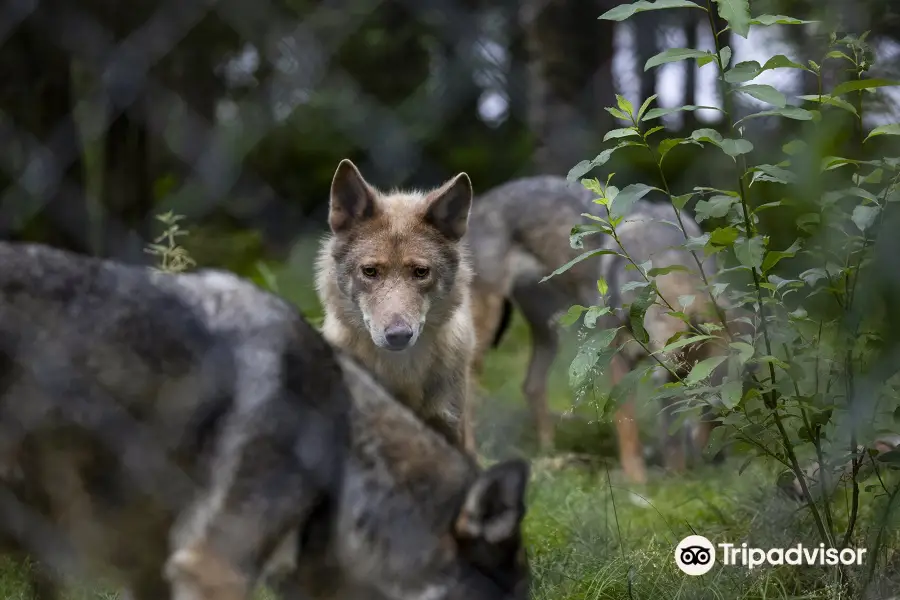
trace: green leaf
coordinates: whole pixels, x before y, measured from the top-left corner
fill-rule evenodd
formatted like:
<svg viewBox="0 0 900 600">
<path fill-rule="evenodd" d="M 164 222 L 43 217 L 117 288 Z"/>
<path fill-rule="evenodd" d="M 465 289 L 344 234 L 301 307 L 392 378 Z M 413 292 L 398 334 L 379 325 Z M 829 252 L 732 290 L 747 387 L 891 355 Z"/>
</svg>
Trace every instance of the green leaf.
<svg viewBox="0 0 900 600">
<path fill-rule="evenodd" d="M 852 215 L 852 220 L 859 230 L 864 233 L 872 226 L 880 211 L 880 207 L 876 206 L 859 205 L 854 208 Z"/>
<path fill-rule="evenodd" d="M 695 364 L 688 375 L 684 380 L 685 383 L 691 385 L 699 382 L 708 377 L 716 367 L 720 365 L 727 357 L 725 356 L 713 356 L 715 357 L 708 358 Z"/>
<path fill-rule="evenodd" d="M 900 124 L 896 123 L 879 126 L 873 129 L 865 139 L 865 141 L 873 137 L 880 135 L 900 135 Z"/>
<path fill-rule="evenodd" d="M 696 342 L 712 339 L 716 337 L 711 335 L 696 335 L 692 336 L 684 337 L 668 344 L 659 350 L 651 354 L 663 354 Z"/>
<path fill-rule="evenodd" d="M 716 246 L 730 247 L 736 240 L 739 235 L 739 231 L 734 226 L 729 226 L 725 227 L 717 228 L 710 233 L 709 244 Z"/>
<path fill-rule="evenodd" d="M 622 112 L 630 116 L 633 116 L 633 106 L 623 95 L 616 94 L 617 105 Z"/>
<path fill-rule="evenodd" d="M 749 153 L 753 150 L 753 146 L 751 142 L 745 139 L 734 139 L 726 138 L 718 145 L 725 153 L 734 158 L 740 155 Z"/>
<path fill-rule="evenodd" d="M 617 108 L 611 107 L 605 107 L 605 110 L 617 119 L 625 121 L 630 122 L 631 120 L 630 116 L 624 113 Z"/>
<path fill-rule="evenodd" d="M 686 309 L 693 304 L 695 299 L 695 295 L 683 295 L 679 296 L 677 300 L 682 309 Z"/>
<path fill-rule="evenodd" d="M 741 399 L 743 391 L 743 382 L 740 380 L 730 380 L 723 384 L 720 389 L 721 398 L 725 407 L 730 410 L 737 406 Z"/>
<path fill-rule="evenodd" d="M 623 4 L 615 7 L 602 14 L 598 19 L 617 21 L 623 21 L 638 13 L 647 11 L 674 8 L 692 8 L 706 10 L 706 9 L 693 2 L 686 0 L 658 0 L 655 2 L 641 0 L 631 4 Z"/>
<path fill-rule="evenodd" d="M 736 358 L 738 362 L 738 366 L 742 365 L 752 358 L 755 352 L 755 348 L 751 345 L 744 342 L 733 342 L 728 345 L 739 352 Z"/>
<path fill-rule="evenodd" d="M 646 112 L 653 101 L 657 98 L 657 94 L 653 94 L 643 102 L 640 108 L 637 116 L 637 120 L 641 121 L 643 116 Z"/>
<path fill-rule="evenodd" d="M 821 170 L 826 171 L 852 164 L 858 164 L 858 161 L 842 157 L 832 156 L 827 156 L 822 159 L 821 166 Z"/>
<path fill-rule="evenodd" d="M 703 250 L 707 245 L 709 241 L 710 234 L 706 233 L 696 237 L 690 237 L 681 245 L 690 251 Z"/>
<path fill-rule="evenodd" d="M 645 121 L 651 120 L 670 114 L 682 111 L 693 111 L 701 109 L 708 109 L 722 112 L 722 109 L 712 106 L 690 105 L 681 106 L 672 108 L 656 108 L 648 111 L 642 120 Z"/>
<path fill-rule="evenodd" d="M 790 68 L 804 70 L 808 70 L 806 67 L 789 59 L 789 58 L 783 55 L 775 55 L 768 60 L 759 71 L 762 72 L 779 68 Z"/>
<path fill-rule="evenodd" d="M 793 156 L 798 154 L 806 150 L 809 146 L 802 140 L 793 140 L 782 146 L 782 151 L 789 156 Z"/>
<path fill-rule="evenodd" d="M 649 335 L 644 326 L 644 319 L 647 311 L 654 303 L 656 296 L 652 287 L 648 286 L 643 288 L 629 306 L 629 316 L 632 333 L 636 340 L 645 344 L 649 341 Z"/>
<path fill-rule="evenodd" d="M 671 200 L 674 207 L 679 211 L 683 209 L 687 203 L 694 195 L 694 193 L 686 193 L 686 194 L 675 196 L 671 196 Z"/>
<path fill-rule="evenodd" d="M 591 306 L 585 314 L 584 322 L 585 327 L 593 329 L 596 325 L 598 318 L 611 312 L 611 308 L 606 306 Z"/>
<path fill-rule="evenodd" d="M 753 173 L 750 185 L 758 181 L 766 181 L 787 184 L 796 183 L 797 179 L 796 175 L 790 171 L 778 166 L 766 164 L 756 166 L 752 169 Z"/>
<path fill-rule="evenodd" d="M 791 106 L 781 108 L 763 111 L 751 114 L 741 119 L 735 123 L 735 125 L 749 119 L 767 116 L 780 116 L 796 120 L 810 120 L 814 117 L 811 112 L 801 108 Z"/>
<path fill-rule="evenodd" d="M 721 218 L 725 216 L 733 205 L 739 200 L 736 197 L 728 195 L 716 195 L 706 200 L 702 200 L 698 201 L 695 207 L 695 219 L 697 223 L 709 218 Z"/>
<path fill-rule="evenodd" d="M 757 61 L 743 61 L 725 73 L 725 81 L 731 83 L 742 83 L 753 79 L 765 71 L 780 68 L 790 68 L 804 70 L 810 70 L 782 55 L 777 55 L 770 58 L 762 67 Z"/>
<path fill-rule="evenodd" d="M 736 140 L 724 138 L 714 129 L 704 128 L 693 131 L 690 138 L 701 142 L 709 142 L 715 144 L 727 154 L 733 158 L 741 154 L 749 153 L 753 148 L 753 145 L 747 140 L 740 139 Z"/>
<path fill-rule="evenodd" d="M 825 58 L 845 60 L 851 63 L 856 62 L 852 58 L 843 52 L 837 50 L 833 50 L 828 52 L 825 56 Z"/>
<path fill-rule="evenodd" d="M 900 85 L 900 81 L 872 78 L 874 79 L 856 80 L 845 82 L 835 87 L 831 95 L 835 97 L 854 91 L 883 87 L 891 87 Z"/>
<path fill-rule="evenodd" d="M 720 51 L 719 55 L 721 59 L 722 66 L 727 68 L 732 56 L 732 49 L 728 46 L 723 46 Z"/>
<path fill-rule="evenodd" d="M 626 137 L 631 136 L 636 136 L 640 134 L 634 127 L 615 129 L 608 131 L 603 139 L 604 143 L 610 139 Z"/>
<path fill-rule="evenodd" d="M 735 91 L 745 93 L 761 101 L 783 108 L 786 104 L 786 99 L 783 93 L 769 85 L 757 84 L 748 84 L 735 89 Z"/>
<path fill-rule="evenodd" d="M 601 276 L 597 281 L 597 286 L 599 293 L 603 296 L 607 295 L 608 289 L 608 284 L 606 280 Z"/>
<path fill-rule="evenodd" d="M 727 71 L 724 76 L 725 81 L 729 83 L 741 83 L 752 80 L 760 73 L 761 65 L 755 61 L 742 61 Z"/>
<path fill-rule="evenodd" d="M 801 240 L 797 239 L 790 247 L 783 251 L 772 251 L 767 254 L 761 268 L 763 272 L 767 272 L 777 264 L 781 259 L 794 257 L 801 248 Z"/>
<path fill-rule="evenodd" d="M 590 257 L 600 255 L 611 255 L 623 256 L 618 252 L 613 250 L 603 249 L 593 250 L 583 253 L 565 264 L 540 280 L 541 283 L 557 275 L 559 275 L 567 271 L 576 264 Z"/>
<path fill-rule="evenodd" d="M 731 30 L 738 35 L 746 39 L 749 32 L 750 23 L 749 0 L 714 0 L 718 5 L 719 16 L 729 23 Z"/>
<path fill-rule="evenodd" d="M 611 229 L 607 226 L 602 224 L 579 224 L 574 226 L 570 232 L 570 247 L 573 249 L 583 249 L 583 238 L 598 233 L 609 233 Z"/>
<path fill-rule="evenodd" d="M 734 246 L 734 251 L 737 259 L 743 266 L 751 268 L 760 268 L 762 264 L 765 251 L 765 239 L 759 236 L 755 236 L 749 239 L 745 238 L 738 239 Z"/>
<path fill-rule="evenodd" d="M 575 165 L 567 174 L 567 180 L 571 183 L 581 179 L 586 174 L 593 169 L 604 164 L 609 160 L 613 153 L 617 148 L 610 148 L 605 150 L 592 160 L 584 160 Z"/>
<path fill-rule="evenodd" d="M 615 198 L 609 207 L 609 213 L 611 218 L 623 217 L 627 215 L 634 203 L 651 191 L 658 189 L 644 184 L 631 184 L 621 190 Z"/>
<path fill-rule="evenodd" d="M 760 25 L 764 26 L 779 25 L 797 25 L 813 23 L 813 21 L 802 20 L 787 16 L 781 15 L 761 15 L 750 20 L 751 25 Z"/>
<path fill-rule="evenodd" d="M 601 353 L 615 338 L 617 333 L 620 328 L 601 330 L 590 337 L 581 345 L 576 356 L 570 365 L 569 372 L 569 383 L 572 388 L 578 388 L 584 382 L 599 359 Z"/>
<path fill-rule="evenodd" d="M 650 268 L 647 272 L 648 277 L 655 277 L 664 275 L 673 272 L 677 271 L 682 272 L 690 272 L 690 269 L 683 265 L 679 264 L 674 264 L 663 267 Z"/>
<path fill-rule="evenodd" d="M 644 67 L 644 72 L 658 65 L 693 58 L 699 58 L 709 56 L 715 56 L 708 51 L 692 49 L 678 48 L 671 48 L 657 54 L 647 60 Z"/>
<path fill-rule="evenodd" d="M 570 307 L 568 311 L 559 320 L 560 324 L 566 327 L 570 326 L 576 322 L 587 309 L 586 307 L 579 305 L 575 305 Z"/>
<path fill-rule="evenodd" d="M 842 99 L 833 97 L 829 95 L 802 95 L 797 98 L 808 101 L 832 106 L 840 108 L 857 116 L 857 110 L 852 104 Z"/>
<path fill-rule="evenodd" d="M 754 361 L 761 364 L 764 363 L 770 363 L 786 371 L 791 367 L 788 364 L 774 356 L 769 355 L 763 356 Z"/>
</svg>

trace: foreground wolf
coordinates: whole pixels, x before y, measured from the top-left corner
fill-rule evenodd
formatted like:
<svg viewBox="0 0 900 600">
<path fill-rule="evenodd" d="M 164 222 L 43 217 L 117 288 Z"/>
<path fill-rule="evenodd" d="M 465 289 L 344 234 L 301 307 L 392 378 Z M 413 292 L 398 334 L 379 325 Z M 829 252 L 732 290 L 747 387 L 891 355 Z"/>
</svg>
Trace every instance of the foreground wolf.
<svg viewBox="0 0 900 600">
<path fill-rule="evenodd" d="M 430 193 L 406 192 L 381 193 L 365 181 L 353 163 L 344 159 L 336 170 L 331 188 L 329 222 L 331 232 L 323 241 L 317 262 L 316 286 L 325 314 L 323 333 L 327 341 L 351 354 L 372 371 L 389 391 L 450 440 L 473 452 L 474 444 L 467 416 L 470 372 L 475 340 L 469 302 L 470 267 L 461 240 L 466 232 L 473 191 L 468 176 L 462 173 Z"/>
<path fill-rule="evenodd" d="M 79 569 L 112 576 L 126 587 L 132 600 L 246 600 L 257 582 L 267 576 L 285 599 L 375 600 L 527 598 L 528 568 L 519 537 L 528 468 L 521 460 L 502 463 L 485 472 L 383 391 L 364 370 L 336 352 L 285 302 L 232 275 L 211 271 L 176 276 L 79 256 L 41 246 L 0 243 L 0 460 L 4 468 L 0 489 L 0 534 L 6 550 L 39 559 L 39 600 L 57 598 L 59 573 Z"/>
<path fill-rule="evenodd" d="M 602 247 L 619 250 L 611 236 L 586 236 L 583 250 L 570 247 L 570 231 L 578 223 L 590 223 L 582 213 L 606 214 L 606 209 L 592 202 L 593 193 L 558 176 L 537 176 L 518 179 L 494 188 L 474 200 L 467 239 L 474 271 L 472 309 L 477 339 L 475 370 L 480 373 L 484 356 L 491 345 L 499 343 L 508 322 L 509 299 L 519 308 L 531 329 L 532 351 L 523 390 L 532 411 L 541 448 L 552 447 L 553 429 L 547 405 L 547 377 L 558 350 L 558 333 L 553 322 L 572 305 L 593 306 L 601 302 L 596 281 L 601 277 L 608 282 L 609 294 L 606 305 L 617 308 L 633 299 L 634 293 L 619 294 L 620 287 L 629 282 L 644 280 L 636 270 L 626 270 L 627 260 L 615 255 L 599 255 L 580 262 L 564 273 L 541 283 L 542 278 L 585 251 Z M 651 259 L 654 268 L 680 264 L 696 270 L 696 262 L 686 250 L 673 249 L 685 241 L 682 231 L 660 220 L 677 221 L 672 206 L 637 201 L 624 222 L 617 226 L 617 233 L 627 251 L 639 265 Z M 716 322 L 715 310 L 697 273 L 675 271 L 656 278 L 661 295 L 677 308 L 679 296 L 694 295 L 694 301 L 683 311 L 696 322 Z M 620 458 L 627 478 L 640 483 L 646 480 L 645 466 L 631 400 L 619 408 L 615 418 L 619 441 Z M 644 325 L 651 338 L 649 346 L 654 351 L 660 349 L 672 335 L 686 327 L 683 322 L 666 314 L 669 310 L 656 303 L 646 314 Z M 645 356 L 638 344 L 630 343 L 611 360 L 611 378 L 614 385 Z M 684 441 L 666 432 L 664 454 L 668 468 L 681 469 L 685 463 Z M 709 343 L 698 349 L 686 348 L 682 372 L 714 347 Z M 605 316 L 596 324 L 599 329 L 627 324 L 627 317 Z M 681 214 L 688 236 L 698 236 L 702 233 L 693 219 Z M 697 445 L 704 445 L 711 425 L 707 423 L 695 431 Z M 667 432 L 673 416 L 667 409 L 664 413 L 663 431 Z M 713 260 L 704 261 L 705 274 L 712 275 L 716 269 Z M 624 329 L 616 344 L 620 345 L 628 339 Z"/>
</svg>

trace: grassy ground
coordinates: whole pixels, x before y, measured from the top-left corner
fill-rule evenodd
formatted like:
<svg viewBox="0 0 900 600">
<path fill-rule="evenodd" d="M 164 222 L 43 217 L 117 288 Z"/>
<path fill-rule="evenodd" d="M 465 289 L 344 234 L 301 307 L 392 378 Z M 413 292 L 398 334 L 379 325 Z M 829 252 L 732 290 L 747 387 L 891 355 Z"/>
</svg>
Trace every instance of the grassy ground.
<svg viewBox="0 0 900 600">
<path fill-rule="evenodd" d="M 580 429 L 560 434 L 560 442 L 572 449 L 605 453 L 609 461 L 590 470 L 573 468 L 561 470 L 536 462 L 525 528 L 533 568 L 535 600 L 657 600 L 719 599 L 723 600 L 814 599 L 836 598 L 834 582 L 837 568 L 788 566 L 748 569 L 719 564 L 703 577 L 689 577 L 677 569 L 673 560 L 675 544 L 689 534 L 701 534 L 714 541 L 762 547 L 817 546 L 819 540 L 804 510 L 774 493 L 775 472 L 755 463 L 739 475 L 742 458 L 736 457 L 717 467 L 706 467 L 676 478 L 653 469 L 650 483 L 642 489 L 631 489 L 623 483 L 614 462 L 614 439 L 610 424 L 591 422 L 592 405 L 585 400 L 574 410 L 586 419 Z M 528 332 L 517 314 L 506 339 L 488 358 L 483 384 L 485 396 L 479 407 L 479 434 L 485 454 L 495 456 L 530 451 L 530 422 L 519 392 L 528 358 Z M 310 281 L 312 245 L 299 248 L 296 258 L 284 272 L 274 271 L 279 292 L 298 304 L 314 320 L 319 311 Z M 879 565 L 876 585 L 864 597 L 858 587 L 851 598 L 890 598 L 889 591 L 900 590 L 898 556 L 893 549 L 900 548 L 900 536 L 895 519 L 886 537 L 888 549 L 879 555 L 880 565 L 894 564 L 890 572 Z M 551 382 L 552 407 L 561 412 L 572 408 L 572 399 L 566 384 L 566 368 L 572 352 L 570 347 L 558 361 Z M 857 546 L 870 548 L 881 522 L 881 501 L 869 502 L 865 491 L 863 506 L 872 507 L 859 520 Z M 24 600 L 20 574 L 8 566 L 0 568 L 0 599 Z M 651 443 L 656 409 L 642 401 L 639 416 L 646 440 Z M 78 600 L 114 597 L 97 591 L 72 594 Z M 838 527 L 847 521 L 838 499 Z M 865 565 L 850 572 L 855 577 L 863 577 Z M 635 494 L 644 501 L 634 503 Z"/>
</svg>

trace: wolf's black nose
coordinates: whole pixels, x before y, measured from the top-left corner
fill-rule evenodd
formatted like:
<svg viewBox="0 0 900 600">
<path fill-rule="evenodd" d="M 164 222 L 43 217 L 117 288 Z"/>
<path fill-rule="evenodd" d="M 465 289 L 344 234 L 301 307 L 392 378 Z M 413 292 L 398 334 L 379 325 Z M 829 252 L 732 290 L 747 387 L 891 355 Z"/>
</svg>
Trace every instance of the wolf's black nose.
<svg viewBox="0 0 900 600">
<path fill-rule="evenodd" d="M 395 350 L 400 350 L 406 348 L 413 336 L 413 331 L 407 324 L 392 324 L 385 329 L 385 338 L 390 349 Z"/>
</svg>

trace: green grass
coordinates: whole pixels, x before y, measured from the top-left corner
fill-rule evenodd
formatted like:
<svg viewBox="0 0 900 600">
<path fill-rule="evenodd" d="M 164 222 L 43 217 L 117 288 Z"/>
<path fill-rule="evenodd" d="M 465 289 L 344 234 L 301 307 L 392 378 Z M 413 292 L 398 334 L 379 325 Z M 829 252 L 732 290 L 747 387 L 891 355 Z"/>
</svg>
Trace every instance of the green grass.
<svg viewBox="0 0 900 600">
<path fill-rule="evenodd" d="M 704 467 L 676 478 L 651 467 L 649 484 L 640 489 L 628 488 L 616 466 L 614 432 L 608 421 L 598 420 L 590 398 L 581 400 L 575 408 L 566 380 L 566 369 L 575 349 L 568 343 L 557 360 L 550 383 L 551 406 L 557 411 L 571 410 L 581 417 L 580 426 L 559 429 L 558 442 L 567 449 L 600 453 L 608 460 L 589 469 L 568 468 L 561 470 L 536 460 L 529 494 L 525 533 L 533 571 L 535 600 L 689 600 L 700 599 L 745 600 L 847 598 L 835 595 L 836 568 L 788 566 L 754 569 L 719 564 L 703 577 L 689 577 L 677 569 L 673 560 L 676 543 L 689 534 L 703 534 L 715 543 L 724 541 L 766 548 L 819 544 L 813 527 L 804 510 L 775 492 L 775 472 L 756 462 L 739 474 L 743 459 L 734 456 L 723 465 Z M 487 357 L 478 417 L 478 433 L 484 453 L 494 457 L 532 451 L 531 424 L 520 390 L 528 359 L 528 330 L 517 314 L 502 345 Z M 285 268 L 270 265 L 279 293 L 297 304 L 313 321 L 321 315 L 312 284 L 312 255 L 317 240 L 300 245 Z M 894 516 L 885 549 L 879 555 L 879 565 L 878 594 L 866 598 L 889 598 L 888 590 L 900 590 L 900 529 Z M 872 492 L 865 492 L 856 545 L 869 547 L 881 523 L 882 500 L 868 500 Z M 25 600 L 21 573 L 9 564 L 0 565 L 0 599 Z M 639 420 L 646 444 L 652 444 L 657 408 L 639 398 Z M 74 592 L 71 600 L 113 599 L 112 593 Z M 846 523 L 846 498 L 836 500 L 838 529 Z M 266 276 L 254 266 L 243 273 L 262 283 Z M 854 569 L 850 575 L 861 578 L 861 569 Z M 596 393 L 599 398 L 604 388 L 601 381 Z"/>
</svg>

